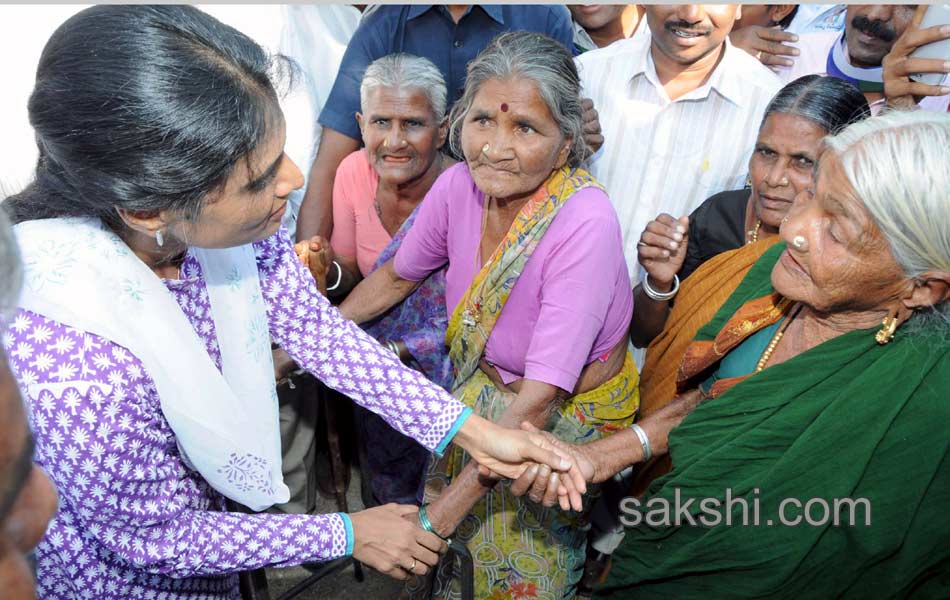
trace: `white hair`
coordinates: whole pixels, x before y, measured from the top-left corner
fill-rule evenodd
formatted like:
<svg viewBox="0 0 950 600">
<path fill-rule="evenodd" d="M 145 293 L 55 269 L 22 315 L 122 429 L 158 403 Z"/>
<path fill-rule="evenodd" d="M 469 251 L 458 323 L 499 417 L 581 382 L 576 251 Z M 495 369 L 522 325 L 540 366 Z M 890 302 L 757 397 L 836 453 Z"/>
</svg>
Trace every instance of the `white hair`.
<svg viewBox="0 0 950 600">
<path fill-rule="evenodd" d="M 893 256 L 908 277 L 917 277 L 928 271 L 950 272 L 950 162 L 947 152 L 950 147 L 950 114 L 919 111 L 890 111 L 881 115 L 855 123 L 834 136 L 825 139 L 825 143 L 838 157 L 851 184 L 889 243 Z M 950 301 L 934 308 L 945 314 L 950 313 Z"/>
<path fill-rule="evenodd" d="M 361 109 L 365 110 L 369 94 L 378 87 L 413 88 L 424 94 L 437 121 L 441 121 L 446 114 L 447 94 L 446 84 L 441 72 L 431 61 L 423 57 L 405 53 L 395 53 L 378 58 L 368 66 L 361 81 L 360 91 Z"/>
</svg>

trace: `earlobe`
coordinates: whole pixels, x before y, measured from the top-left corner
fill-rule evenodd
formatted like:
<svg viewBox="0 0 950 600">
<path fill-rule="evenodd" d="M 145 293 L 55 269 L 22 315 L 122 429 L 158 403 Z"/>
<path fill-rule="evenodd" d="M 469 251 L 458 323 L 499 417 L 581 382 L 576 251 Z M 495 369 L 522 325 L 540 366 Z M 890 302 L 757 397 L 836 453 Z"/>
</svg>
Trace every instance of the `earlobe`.
<svg viewBox="0 0 950 600">
<path fill-rule="evenodd" d="M 439 147 L 441 148 L 445 143 L 448 136 L 448 118 L 444 117 L 439 126 Z"/>
<path fill-rule="evenodd" d="M 128 228 L 135 231 L 149 235 L 153 235 L 158 231 L 168 226 L 161 213 L 157 211 L 132 211 L 122 208 L 116 208 L 116 212 Z"/>
<path fill-rule="evenodd" d="M 914 286 L 909 296 L 903 299 L 903 305 L 910 310 L 916 310 L 930 308 L 950 300 L 950 273 L 938 271 L 923 273 L 914 280 Z"/>
</svg>

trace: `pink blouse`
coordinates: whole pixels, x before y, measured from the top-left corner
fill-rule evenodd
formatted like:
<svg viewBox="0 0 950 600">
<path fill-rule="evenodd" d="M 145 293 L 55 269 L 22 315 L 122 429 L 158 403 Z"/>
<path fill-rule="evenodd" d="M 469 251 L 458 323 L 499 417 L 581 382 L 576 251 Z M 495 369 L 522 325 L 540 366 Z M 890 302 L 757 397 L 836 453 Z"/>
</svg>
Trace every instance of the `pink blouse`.
<svg viewBox="0 0 950 600">
<path fill-rule="evenodd" d="M 576 192 L 563 206 L 525 266 L 488 341 L 484 358 L 496 366 L 505 384 L 520 378 L 538 380 L 572 391 L 583 367 L 609 351 L 627 335 L 633 304 L 618 219 L 606 193 L 593 187 Z M 475 277 L 481 231 L 481 214 L 485 197 L 475 184 L 465 163 L 460 163 L 444 171 L 426 195 L 413 226 L 396 255 L 394 265 L 400 277 L 418 282 L 447 262 L 446 305 L 450 316 Z"/>
<path fill-rule="evenodd" d="M 361 273 L 364 277 L 371 271 L 379 255 L 392 239 L 380 220 L 375 208 L 375 200 L 379 179 L 369 160 L 365 148 L 347 155 L 338 168 L 335 176 L 332 202 L 333 208 L 333 227 L 330 243 L 335 254 L 351 259 L 355 258 Z"/>
</svg>

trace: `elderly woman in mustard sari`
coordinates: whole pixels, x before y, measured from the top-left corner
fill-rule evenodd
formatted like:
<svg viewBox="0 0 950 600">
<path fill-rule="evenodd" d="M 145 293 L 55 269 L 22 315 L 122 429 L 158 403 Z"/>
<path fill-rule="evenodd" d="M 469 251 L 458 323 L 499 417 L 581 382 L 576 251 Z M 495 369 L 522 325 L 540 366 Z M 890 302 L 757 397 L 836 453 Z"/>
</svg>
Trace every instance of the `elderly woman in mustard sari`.
<svg viewBox="0 0 950 600">
<path fill-rule="evenodd" d="M 452 114 L 451 140 L 465 161 L 444 171 L 423 201 L 415 225 L 394 258 L 363 281 L 340 307 L 344 315 L 359 322 L 373 318 L 404 297 L 431 272 L 447 263 L 446 301 L 450 320 L 446 340 L 456 376 L 455 395 L 479 414 L 511 428 L 527 420 L 570 443 L 590 442 L 629 426 L 638 407 L 637 372 L 626 350 L 625 332 L 632 309 L 618 220 L 602 187 L 578 165 L 589 152 L 584 140 L 578 75 L 568 51 L 552 40 L 534 33 L 510 33 L 498 37 L 469 65 L 465 92 Z M 544 508 L 534 492 L 534 502 L 515 497 L 508 486 L 483 479 L 462 451 L 432 465 L 423 512 L 437 534 L 463 541 L 474 556 L 476 597 L 570 597 L 582 570 L 587 525 L 584 511 L 569 513 Z M 433 586 L 436 597 L 458 597 L 458 588 L 445 566 Z M 537 476 L 548 480 L 546 469 Z"/>
<path fill-rule="evenodd" d="M 950 144 L 950 114 L 891 113 L 856 123 L 825 141 L 817 163 L 815 188 L 799 193 L 780 230 L 782 241 L 764 253 L 716 315 L 698 332 L 682 359 L 678 379 L 679 396 L 630 430 L 577 449 L 593 482 L 668 448 L 674 470 L 653 482 L 639 506 L 626 503 L 627 534 L 600 597 L 627 598 L 945 598 L 950 596 L 950 522 L 945 515 L 950 496 L 950 401 L 950 235 L 950 165 L 944 152 Z"/>
</svg>

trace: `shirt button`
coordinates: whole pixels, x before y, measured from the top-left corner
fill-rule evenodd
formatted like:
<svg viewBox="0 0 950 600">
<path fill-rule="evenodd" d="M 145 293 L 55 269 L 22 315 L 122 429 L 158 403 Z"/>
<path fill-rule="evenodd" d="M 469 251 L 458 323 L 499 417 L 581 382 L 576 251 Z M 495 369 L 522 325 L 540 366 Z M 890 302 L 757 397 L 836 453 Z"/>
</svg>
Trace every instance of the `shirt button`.
<svg viewBox="0 0 950 600">
<path fill-rule="evenodd" d="M 455 40 L 453 44 L 453 45 L 455 48 L 459 48 L 462 46 L 462 42 L 459 40 Z"/>
</svg>

